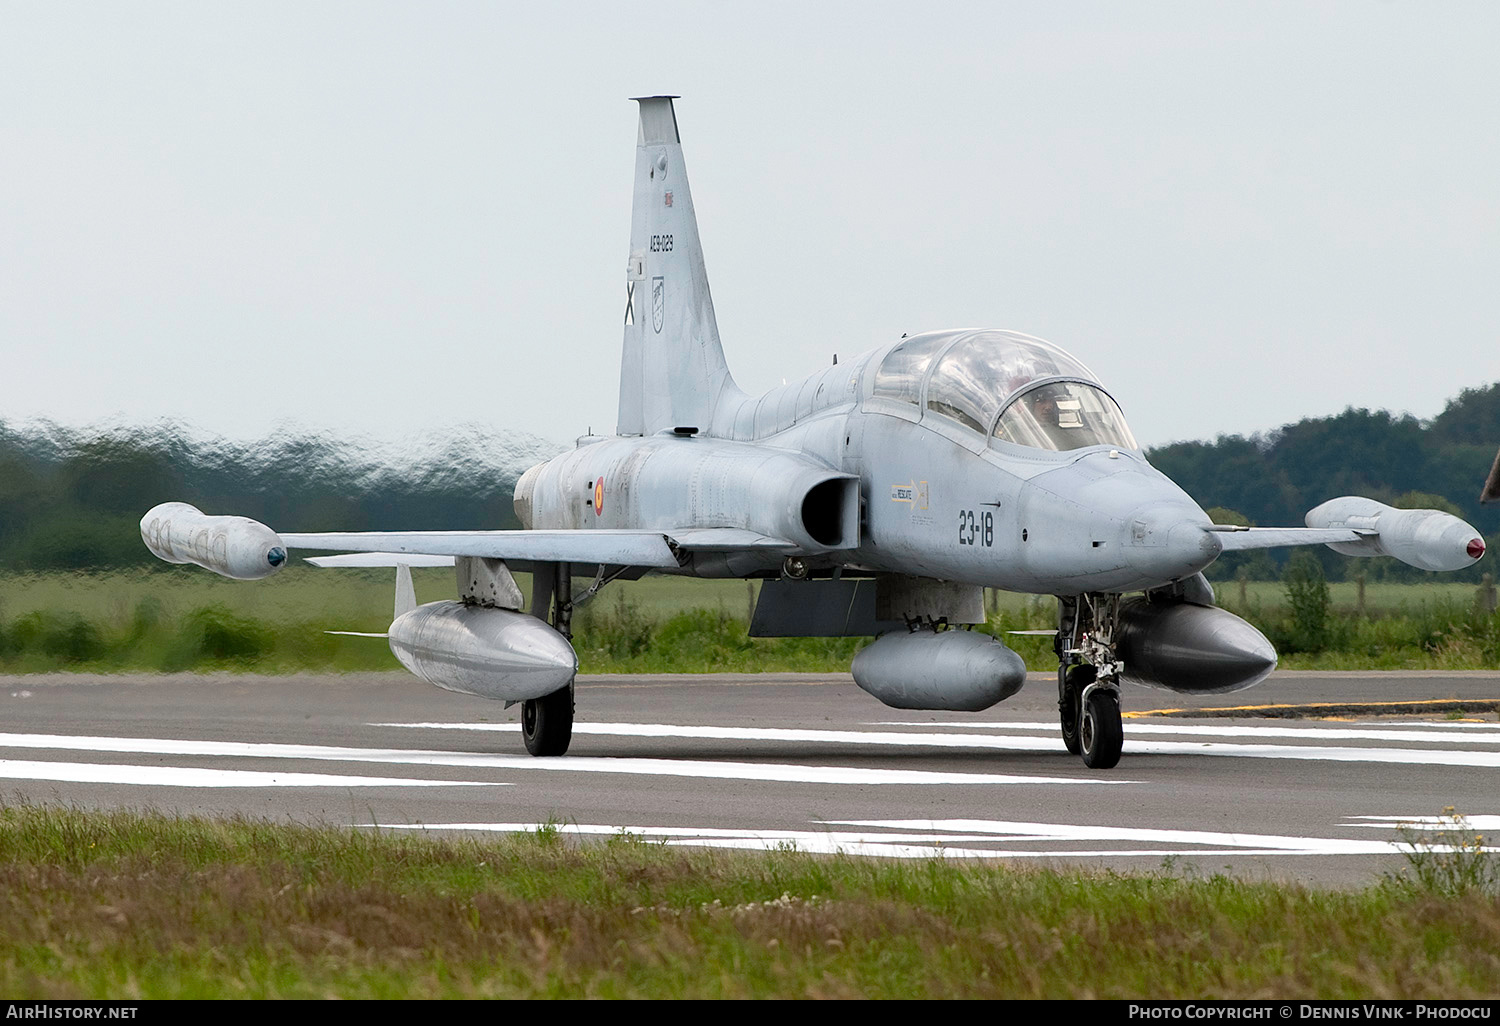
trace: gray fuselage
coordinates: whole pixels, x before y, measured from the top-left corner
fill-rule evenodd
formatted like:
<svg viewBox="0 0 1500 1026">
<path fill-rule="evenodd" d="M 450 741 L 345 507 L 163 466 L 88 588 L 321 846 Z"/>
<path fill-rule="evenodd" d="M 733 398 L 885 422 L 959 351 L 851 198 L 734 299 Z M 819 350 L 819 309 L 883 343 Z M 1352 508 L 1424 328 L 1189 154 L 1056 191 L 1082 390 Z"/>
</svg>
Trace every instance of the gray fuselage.
<svg viewBox="0 0 1500 1026">
<path fill-rule="evenodd" d="M 740 549 L 721 555 L 697 552 L 680 571 L 709 578 L 771 573 L 792 550 L 812 566 L 904 574 L 1016 591 L 1059 595 L 1140 590 L 1193 575 L 1218 557 L 1221 548 L 1203 509 L 1132 447 L 1102 444 L 1062 450 L 1015 444 L 978 429 L 934 400 L 921 402 L 931 387 L 921 382 L 911 388 L 914 401 L 875 393 L 877 369 L 889 364 L 900 341 L 757 396 L 729 395 L 719 400 L 712 425 L 681 425 L 697 433 L 582 438 L 575 449 L 529 471 L 517 486 L 517 508 L 529 528 L 663 529 L 731 528 L 793 543 L 795 548 Z M 859 505 L 820 513 L 807 496 L 821 485 L 826 503 Z M 1011 404 L 1040 383 L 1058 380 L 1054 375 L 1013 390 Z M 952 333 L 953 337 L 993 336 L 1005 344 L 1011 333 Z M 1097 387 L 1092 377 L 1078 372 L 1072 380 Z M 839 491 L 837 481 L 859 485 Z"/>
</svg>

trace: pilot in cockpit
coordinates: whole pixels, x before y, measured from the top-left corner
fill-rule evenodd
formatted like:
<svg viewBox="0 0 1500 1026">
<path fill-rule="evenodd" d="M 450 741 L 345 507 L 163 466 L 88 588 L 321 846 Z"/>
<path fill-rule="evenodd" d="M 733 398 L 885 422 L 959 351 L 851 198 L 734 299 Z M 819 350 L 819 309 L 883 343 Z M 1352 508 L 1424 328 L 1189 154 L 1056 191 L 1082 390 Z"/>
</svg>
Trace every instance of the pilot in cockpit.
<svg viewBox="0 0 1500 1026">
<path fill-rule="evenodd" d="M 1044 387 L 1034 391 L 1029 398 L 1032 415 L 1037 423 L 1049 429 L 1059 425 L 1057 398 L 1052 389 Z"/>
</svg>

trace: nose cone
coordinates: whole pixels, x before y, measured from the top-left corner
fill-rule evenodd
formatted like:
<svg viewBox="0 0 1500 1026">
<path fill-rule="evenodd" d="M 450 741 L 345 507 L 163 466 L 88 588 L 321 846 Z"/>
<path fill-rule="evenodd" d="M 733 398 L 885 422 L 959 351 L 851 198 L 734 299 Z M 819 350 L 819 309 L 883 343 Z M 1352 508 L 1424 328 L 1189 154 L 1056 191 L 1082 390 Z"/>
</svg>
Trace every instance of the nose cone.
<svg viewBox="0 0 1500 1026">
<path fill-rule="evenodd" d="M 1416 510 L 1390 509 L 1381 513 L 1377 521 L 1381 545 L 1389 553 L 1421 569 L 1436 571 L 1450 571 L 1468 568 L 1484 555 L 1485 549 L 1483 538 L 1475 528 L 1457 517 L 1437 510 Z"/>
<path fill-rule="evenodd" d="M 1216 534 L 1205 530 L 1209 523 L 1207 516 L 1195 505 L 1166 504 L 1143 507 L 1127 522 L 1124 549 L 1132 566 L 1148 579 L 1158 583 L 1164 583 L 1196 574 L 1214 561 L 1222 553 L 1222 545 Z"/>
<path fill-rule="evenodd" d="M 1019 548 L 1031 590 L 1074 591 L 1131 591 L 1152 588 L 1196 574 L 1222 552 L 1218 536 L 1208 530 L 1211 521 L 1189 495 L 1135 453 L 1095 450 L 1028 480 L 1020 501 L 1021 525 L 1030 527 L 1030 539 Z"/>
</svg>

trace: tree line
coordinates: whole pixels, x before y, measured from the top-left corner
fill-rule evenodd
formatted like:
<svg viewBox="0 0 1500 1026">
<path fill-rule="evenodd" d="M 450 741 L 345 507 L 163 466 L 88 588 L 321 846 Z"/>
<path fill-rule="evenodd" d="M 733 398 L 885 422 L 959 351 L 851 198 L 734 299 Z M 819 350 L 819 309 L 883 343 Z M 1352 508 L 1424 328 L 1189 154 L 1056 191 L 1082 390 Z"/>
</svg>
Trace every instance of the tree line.
<svg viewBox="0 0 1500 1026">
<path fill-rule="evenodd" d="M 1223 521 L 1262 526 L 1301 526 L 1306 511 L 1328 499 L 1343 495 L 1365 495 L 1395 506 L 1446 509 L 1477 527 L 1493 550 L 1500 527 L 1500 506 L 1482 506 L 1477 499 L 1500 444 L 1500 383 L 1463 390 L 1431 422 L 1383 411 L 1349 408 L 1336 415 L 1304 419 L 1265 434 L 1221 436 L 1213 441 L 1179 442 L 1149 450 L 1149 460 Z M 1351 560 L 1317 548 L 1331 580 L 1362 571 L 1373 578 L 1420 579 L 1426 575 L 1388 558 Z M 1208 573 L 1221 579 L 1245 571 L 1257 579 L 1274 575 L 1285 552 L 1223 556 Z M 1477 578 L 1490 564 L 1484 559 L 1476 567 L 1452 579 Z"/>
<path fill-rule="evenodd" d="M 74 431 L 49 425 L 13 430 L 0 422 L 0 571 L 74 570 L 159 565 L 140 542 L 139 521 L 146 511 L 161 501 L 184 500 L 209 513 L 235 513 L 287 530 L 498 529 L 518 527 L 511 501 L 515 480 L 525 468 L 556 453 L 561 448 L 530 436 L 461 428 L 440 443 L 425 438 L 393 454 L 319 434 L 282 432 L 249 444 L 199 437 L 175 427 Z"/>
<path fill-rule="evenodd" d="M 524 469 L 562 448 L 527 435 L 461 427 L 440 441 L 425 439 L 404 450 L 384 454 L 353 441 L 309 433 L 282 432 L 250 444 L 200 437 L 180 428 L 68 430 L 49 425 L 11 428 L 0 421 L 0 571 L 64 570 L 155 565 L 139 539 L 138 521 L 157 502 L 180 498 L 210 513 L 235 512 L 287 530 L 500 529 L 518 527 L 510 502 L 514 483 Z M 1477 496 L 1500 443 L 1500 383 L 1464 390 L 1430 421 L 1353 407 L 1333 416 L 1307 418 L 1265 434 L 1221 436 L 1212 441 L 1179 442 L 1149 450 L 1147 457 L 1222 522 L 1299 526 L 1306 511 L 1329 497 L 1363 494 L 1394 505 L 1440 507 L 1468 519 L 1500 552 L 1500 507 L 1480 506 Z M 1362 570 L 1373 578 L 1418 579 L 1425 575 L 1388 559 L 1352 561 L 1318 549 L 1331 579 Z M 1210 570 L 1210 577 L 1276 577 L 1284 552 L 1225 555 Z M 1462 577 L 1477 577 L 1489 563 L 1484 561 Z"/>
</svg>

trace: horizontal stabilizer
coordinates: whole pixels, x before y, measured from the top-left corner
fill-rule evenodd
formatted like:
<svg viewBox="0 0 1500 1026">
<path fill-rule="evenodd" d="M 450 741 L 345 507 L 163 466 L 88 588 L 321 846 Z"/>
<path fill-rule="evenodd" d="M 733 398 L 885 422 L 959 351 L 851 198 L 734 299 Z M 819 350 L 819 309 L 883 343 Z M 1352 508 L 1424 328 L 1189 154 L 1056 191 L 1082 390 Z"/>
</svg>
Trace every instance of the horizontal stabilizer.
<svg viewBox="0 0 1500 1026">
<path fill-rule="evenodd" d="M 376 638 L 389 638 L 388 632 L 367 632 L 327 630 L 322 633 L 334 635 Z"/>
</svg>

